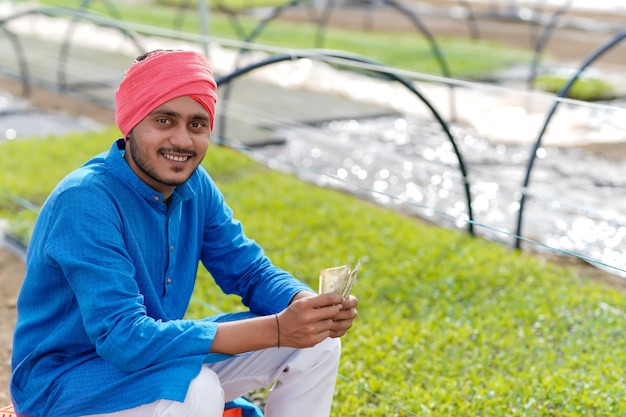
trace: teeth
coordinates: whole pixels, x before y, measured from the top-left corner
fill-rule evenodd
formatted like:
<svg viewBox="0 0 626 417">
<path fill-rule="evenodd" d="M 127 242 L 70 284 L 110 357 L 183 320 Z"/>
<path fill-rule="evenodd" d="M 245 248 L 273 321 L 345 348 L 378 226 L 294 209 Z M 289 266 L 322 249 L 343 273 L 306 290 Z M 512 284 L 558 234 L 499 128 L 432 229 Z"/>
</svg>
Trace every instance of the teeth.
<svg viewBox="0 0 626 417">
<path fill-rule="evenodd" d="M 177 162 L 184 162 L 189 159 L 189 156 L 177 156 L 169 154 L 163 154 L 164 157 L 170 160 Z"/>
</svg>

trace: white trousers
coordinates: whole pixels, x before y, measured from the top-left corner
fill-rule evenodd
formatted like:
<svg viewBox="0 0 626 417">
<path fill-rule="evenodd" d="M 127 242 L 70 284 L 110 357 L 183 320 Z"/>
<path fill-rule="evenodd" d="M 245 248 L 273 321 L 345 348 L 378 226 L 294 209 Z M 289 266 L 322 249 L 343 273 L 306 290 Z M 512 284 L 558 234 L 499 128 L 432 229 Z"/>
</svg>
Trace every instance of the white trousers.
<svg viewBox="0 0 626 417">
<path fill-rule="evenodd" d="M 253 390 L 273 386 L 266 400 L 265 417 L 291 417 L 295 416 L 318 417 L 329 417 L 338 369 L 341 347 L 339 338 L 329 338 L 314 347 L 305 349 L 283 348 L 275 348 L 262 350 L 215 363 L 203 365 L 199 374 L 191 383 L 184 402 L 161 400 L 134 408 L 113 413 L 93 415 L 89 417 L 222 417 L 225 402 L 233 400 Z"/>
</svg>

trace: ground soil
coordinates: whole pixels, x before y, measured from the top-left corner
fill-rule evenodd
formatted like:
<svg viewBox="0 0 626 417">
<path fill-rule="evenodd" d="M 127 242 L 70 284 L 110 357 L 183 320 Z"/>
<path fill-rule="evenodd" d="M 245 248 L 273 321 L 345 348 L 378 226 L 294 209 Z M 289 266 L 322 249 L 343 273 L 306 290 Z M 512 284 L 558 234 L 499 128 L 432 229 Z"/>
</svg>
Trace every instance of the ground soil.
<svg viewBox="0 0 626 417">
<path fill-rule="evenodd" d="M 24 273 L 24 264 L 20 259 L 10 252 L 6 250 L 0 250 L 0 383 L 2 388 L 0 391 L 0 406 L 8 404 L 9 400 L 8 393 L 8 381 L 13 327 L 16 319 L 15 299 Z"/>
<path fill-rule="evenodd" d="M 0 247 L 0 406 L 9 403 L 8 386 L 10 371 L 10 359 L 13 327 L 16 319 L 15 301 L 24 273 L 24 265 L 21 259 L 8 250 Z M 61 111 L 79 116 L 85 116 L 110 126 L 114 123 L 114 116 L 111 110 L 89 102 L 82 101 L 74 97 L 63 96 L 51 91 L 34 87 L 31 97 L 33 104 L 40 108 Z M 594 279 L 619 290 L 626 291 L 626 280 L 602 271 L 579 260 L 570 257 L 552 256 L 533 254 L 529 256 L 540 256 L 548 262 L 553 262 L 580 270 L 582 279 Z M 580 37 L 557 36 L 551 41 L 550 48 L 563 54 L 564 59 L 579 59 L 581 51 Z M 399 21 L 396 13 L 373 13 L 374 20 L 369 22 L 377 29 L 398 29 Z M 348 27 L 362 26 L 366 18 L 371 19 L 364 14 L 361 18 L 351 12 L 347 14 L 333 13 L 332 24 Z M 21 95 L 21 85 L 14 81 L 0 78 L 0 90 L 8 91 L 16 95 Z M 615 156 L 616 152 L 626 155 L 626 145 L 616 145 L 608 149 L 600 148 L 593 150 Z M 460 25 L 451 25 L 447 28 L 442 24 L 436 29 L 437 34 L 457 32 Z M 500 31 L 494 32 L 489 36 L 507 36 L 515 32 L 510 26 L 508 33 Z M 606 39 L 605 35 L 593 41 L 593 46 Z M 509 42 L 519 43 L 527 41 L 520 38 Z M 294 15 L 289 17 L 298 20 L 298 16 Z M 407 29 L 414 30 L 413 26 Z M 592 37 L 588 37 L 589 43 Z"/>
</svg>

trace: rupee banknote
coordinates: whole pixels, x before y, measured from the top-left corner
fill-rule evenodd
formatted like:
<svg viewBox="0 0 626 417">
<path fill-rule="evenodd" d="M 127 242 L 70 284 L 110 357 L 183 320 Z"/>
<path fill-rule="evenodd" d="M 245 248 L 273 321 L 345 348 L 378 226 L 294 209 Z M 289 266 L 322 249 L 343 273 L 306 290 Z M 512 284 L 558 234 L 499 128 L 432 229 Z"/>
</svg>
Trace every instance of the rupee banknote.
<svg viewBox="0 0 626 417">
<path fill-rule="evenodd" d="M 320 270 L 319 283 L 319 294 L 330 293 L 336 293 L 340 294 L 344 297 L 348 297 L 357 278 L 358 272 L 360 268 L 360 262 L 358 262 L 352 271 L 349 265 L 328 268 Z"/>
</svg>

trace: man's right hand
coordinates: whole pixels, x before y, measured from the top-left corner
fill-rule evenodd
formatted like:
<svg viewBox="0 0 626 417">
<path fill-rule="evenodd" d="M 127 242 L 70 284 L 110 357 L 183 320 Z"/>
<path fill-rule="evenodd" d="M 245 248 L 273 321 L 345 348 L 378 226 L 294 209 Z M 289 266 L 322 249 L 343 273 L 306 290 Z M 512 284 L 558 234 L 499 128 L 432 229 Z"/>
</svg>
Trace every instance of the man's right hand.
<svg viewBox="0 0 626 417">
<path fill-rule="evenodd" d="M 285 346 L 299 348 L 311 347 L 319 343 L 325 339 L 334 335 L 334 320 L 339 312 L 344 309 L 344 299 L 341 295 L 332 293 L 317 295 L 313 294 L 295 298 L 287 308 L 278 314 L 278 318 L 280 330 L 280 345 Z"/>
</svg>

